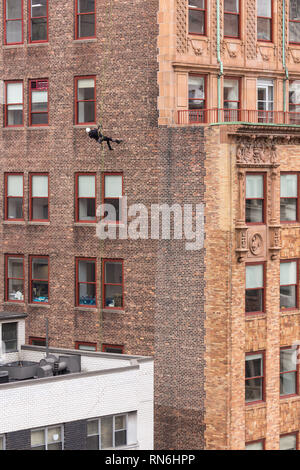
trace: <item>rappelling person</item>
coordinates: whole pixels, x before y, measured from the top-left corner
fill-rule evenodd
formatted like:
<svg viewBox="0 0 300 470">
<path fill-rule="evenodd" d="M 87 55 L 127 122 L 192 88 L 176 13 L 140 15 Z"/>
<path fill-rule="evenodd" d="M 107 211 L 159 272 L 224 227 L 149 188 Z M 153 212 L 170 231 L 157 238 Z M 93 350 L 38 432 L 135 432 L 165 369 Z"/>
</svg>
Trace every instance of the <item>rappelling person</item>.
<svg viewBox="0 0 300 470">
<path fill-rule="evenodd" d="M 109 150 L 113 150 L 113 149 L 110 144 L 110 142 L 114 142 L 118 144 L 119 144 L 123 141 L 119 139 L 113 139 L 102 134 L 102 127 L 100 124 L 97 129 L 95 127 L 94 129 L 86 128 L 86 131 L 90 138 L 94 139 L 95 140 L 100 144 L 102 144 L 102 142 L 106 142 L 108 146 Z"/>
</svg>

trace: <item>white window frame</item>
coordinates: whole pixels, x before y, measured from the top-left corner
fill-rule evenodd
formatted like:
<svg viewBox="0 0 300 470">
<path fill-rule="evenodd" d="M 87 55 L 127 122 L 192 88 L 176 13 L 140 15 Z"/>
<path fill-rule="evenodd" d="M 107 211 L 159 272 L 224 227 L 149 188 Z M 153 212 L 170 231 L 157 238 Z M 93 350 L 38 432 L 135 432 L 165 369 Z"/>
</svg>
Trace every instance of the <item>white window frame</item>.
<svg viewBox="0 0 300 470">
<path fill-rule="evenodd" d="M 88 422 L 95 421 L 97 421 L 98 425 L 98 434 L 96 434 L 87 435 L 87 437 L 97 436 L 98 435 L 98 438 L 99 450 L 102 450 L 101 443 L 101 419 L 106 418 L 112 417 L 113 419 L 112 433 L 113 441 L 113 446 L 110 448 L 103 449 L 105 450 L 114 449 L 118 449 L 129 446 L 128 445 L 128 413 L 119 413 L 121 414 L 103 416 L 99 418 L 89 419 Z M 126 430 L 126 443 L 120 446 L 115 447 L 115 418 L 119 417 L 121 416 L 125 416 L 126 424 L 126 428 L 117 431 L 121 431 Z"/>
<path fill-rule="evenodd" d="M 6 450 L 6 443 L 5 434 L 1 434 L 3 435 L 0 435 L 0 439 L 3 439 L 3 446 L 2 450 Z"/>
<path fill-rule="evenodd" d="M 60 424 L 56 425 L 53 425 L 45 427 L 39 428 L 34 428 L 30 430 L 31 432 L 40 431 L 44 431 L 44 440 L 45 450 L 48 450 L 48 430 L 60 427 L 61 431 L 61 440 L 62 441 L 58 441 L 59 444 L 61 442 L 62 446 L 62 449 L 60 450 L 64 450 L 64 425 Z M 33 449 L 37 447 L 42 447 L 39 445 L 35 445 L 37 446 L 31 446 L 31 449 Z"/>
</svg>

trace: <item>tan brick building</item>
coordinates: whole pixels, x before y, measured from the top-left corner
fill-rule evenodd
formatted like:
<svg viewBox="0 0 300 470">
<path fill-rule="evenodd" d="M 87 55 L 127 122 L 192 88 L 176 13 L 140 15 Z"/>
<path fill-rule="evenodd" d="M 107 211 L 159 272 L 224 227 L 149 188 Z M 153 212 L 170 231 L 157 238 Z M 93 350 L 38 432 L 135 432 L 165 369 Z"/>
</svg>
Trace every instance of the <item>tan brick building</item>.
<svg viewBox="0 0 300 470">
<path fill-rule="evenodd" d="M 169 449 L 198 449 L 291 448 L 299 445 L 300 417 L 299 373 L 293 362 L 294 343 L 300 339 L 299 305 L 300 211 L 299 191 L 300 155 L 300 5 L 299 0 L 103 0 L 61 3 L 55 0 L 8 0 L 0 13 L 0 65 L 4 102 L 1 108 L 0 221 L 1 256 L 0 269 L 1 290 L 0 295 L 1 311 L 27 314 L 26 341 L 41 345 L 45 338 L 45 318 L 49 320 L 50 346 L 75 347 L 155 356 L 155 447 Z M 130 204 L 205 204 L 205 248 L 188 252 L 182 239 L 99 240 L 96 236 L 96 208 L 99 202 L 111 202 L 117 207 L 125 194 Z M 84 128 L 94 126 L 101 120 L 106 134 L 124 141 L 111 152 L 88 138 Z"/>
</svg>

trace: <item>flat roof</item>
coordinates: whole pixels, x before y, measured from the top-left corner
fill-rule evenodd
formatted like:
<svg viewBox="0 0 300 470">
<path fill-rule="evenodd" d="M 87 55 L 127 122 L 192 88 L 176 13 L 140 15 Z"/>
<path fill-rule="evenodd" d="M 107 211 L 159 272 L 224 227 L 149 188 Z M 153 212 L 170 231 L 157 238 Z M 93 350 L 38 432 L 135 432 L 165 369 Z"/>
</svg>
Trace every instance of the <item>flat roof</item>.
<svg viewBox="0 0 300 470">
<path fill-rule="evenodd" d="M 25 318 L 28 316 L 27 314 L 23 312 L 5 311 L 0 311 L 0 321 L 3 320 L 17 319 L 21 318 Z"/>
</svg>

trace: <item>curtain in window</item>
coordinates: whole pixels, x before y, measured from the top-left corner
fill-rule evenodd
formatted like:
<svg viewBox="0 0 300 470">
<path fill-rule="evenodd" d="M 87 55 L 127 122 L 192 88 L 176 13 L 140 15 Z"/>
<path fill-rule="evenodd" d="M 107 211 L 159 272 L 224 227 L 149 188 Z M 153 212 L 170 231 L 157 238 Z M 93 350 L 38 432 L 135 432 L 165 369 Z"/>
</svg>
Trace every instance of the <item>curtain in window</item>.
<svg viewBox="0 0 300 470">
<path fill-rule="evenodd" d="M 7 196 L 12 197 L 23 197 L 23 176 L 21 175 L 10 175 L 8 176 L 7 185 Z"/>
<path fill-rule="evenodd" d="M 39 197 L 48 198 L 48 177 L 44 175 L 33 175 L 32 178 L 32 197 Z"/>
<path fill-rule="evenodd" d="M 286 263 L 281 263 L 280 266 L 280 284 L 283 285 L 296 285 L 297 283 L 297 263 L 295 262 L 288 262 Z"/>
<path fill-rule="evenodd" d="M 122 176 L 116 175 L 108 175 L 106 176 L 105 177 L 105 198 L 109 198 L 122 197 Z"/>
<path fill-rule="evenodd" d="M 78 181 L 78 197 L 89 198 L 94 198 L 95 196 L 95 176 L 89 175 L 85 176 L 79 176 Z"/>
<path fill-rule="evenodd" d="M 262 198 L 264 197 L 263 190 L 263 175 L 247 175 L 246 180 L 246 199 L 257 198 Z"/>
<path fill-rule="evenodd" d="M 250 289 L 263 288 L 263 265 L 255 265 L 251 266 L 250 265 L 246 266 L 246 289 Z"/>
</svg>

